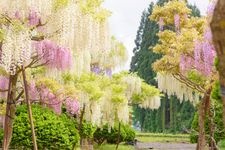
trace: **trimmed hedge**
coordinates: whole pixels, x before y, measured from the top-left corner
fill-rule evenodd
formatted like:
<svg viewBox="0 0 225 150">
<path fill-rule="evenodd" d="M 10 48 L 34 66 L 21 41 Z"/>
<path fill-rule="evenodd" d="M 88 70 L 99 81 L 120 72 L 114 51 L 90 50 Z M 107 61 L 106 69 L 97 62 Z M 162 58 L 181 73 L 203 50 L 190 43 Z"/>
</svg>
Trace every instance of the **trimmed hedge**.
<svg viewBox="0 0 225 150">
<path fill-rule="evenodd" d="M 71 150 L 74 145 L 78 143 L 79 139 L 79 135 L 77 129 L 75 128 L 76 122 L 74 121 L 64 114 L 63 114 L 59 116 L 54 113 L 54 112 L 47 108 L 43 108 L 42 106 L 38 105 L 32 105 L 33 116 L 34 120 L 36 136 L 37 136 L 37 140 L 38 148 L 41 149 L 50 149 L 52 150 L 65 149 Z M 27 108 L 25 105 L 20 105 L 22 106 L 18 106 L 16 113 L 16 117 L 14 121 L 13 131 L 13 135 L 11 143 L 11 146 L 14 147 L 22 149 L 32 149 L 32 136 L 29 121 L 28 119 Z M 0 137 L 2 140 L 1 134 L 0 132 Z"/>
<path fill-rule="evenodd" d="M 109 131 L 108 125 L 104 125 L 103 128 L 99 128 L 95 131 L 94 136 L 94 141 L 99 145 L 100 145 L 106 141 L 111 144 L 116 144 L 118 139 L 118 132 L 119 127 L 120 126 L 116 125 L 112 128 Z M 128 125 L 121 124 L 120 135 L 120 141 L 118 142 L 129 142 L 134 141 L 135 137 L 135 130 Z"/>
</svg>

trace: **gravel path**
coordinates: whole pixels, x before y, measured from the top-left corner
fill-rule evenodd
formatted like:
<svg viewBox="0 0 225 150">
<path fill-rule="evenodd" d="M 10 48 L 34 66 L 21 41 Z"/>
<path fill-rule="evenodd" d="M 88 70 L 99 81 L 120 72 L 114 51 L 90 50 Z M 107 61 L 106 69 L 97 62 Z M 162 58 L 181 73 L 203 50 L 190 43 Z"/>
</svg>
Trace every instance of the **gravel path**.
<svg viewBox="0 0 225 150">
<path fill-rule="evenodd" d="M 179 143 L 159 143 L 155 142 L 149 143 L 144 143 L 138 142 L 136 146 L 135 147 L 136 150 L 147 150 L 151 149 L 156 150 L 195 150 L 196 146 L 196 144 Z"/>
</svg>

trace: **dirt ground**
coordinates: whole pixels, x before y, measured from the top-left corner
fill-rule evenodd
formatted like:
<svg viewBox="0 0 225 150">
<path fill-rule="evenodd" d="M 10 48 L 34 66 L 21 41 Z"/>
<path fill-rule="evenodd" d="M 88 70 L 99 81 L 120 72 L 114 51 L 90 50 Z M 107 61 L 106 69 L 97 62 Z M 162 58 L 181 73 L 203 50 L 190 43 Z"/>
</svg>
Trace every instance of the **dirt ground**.
<svg viewBox="0 0 225 150">
<path fill-rule="evenodd" d="M 136 146 L 135 147 L 136 150 L 147 150 L 151 149 L 156 150 L 195 150 L 196 146 L 196 144 L 179 143 L 160 143 L 154 142 L 146 143 L 138 142 Z"/>
</svg>

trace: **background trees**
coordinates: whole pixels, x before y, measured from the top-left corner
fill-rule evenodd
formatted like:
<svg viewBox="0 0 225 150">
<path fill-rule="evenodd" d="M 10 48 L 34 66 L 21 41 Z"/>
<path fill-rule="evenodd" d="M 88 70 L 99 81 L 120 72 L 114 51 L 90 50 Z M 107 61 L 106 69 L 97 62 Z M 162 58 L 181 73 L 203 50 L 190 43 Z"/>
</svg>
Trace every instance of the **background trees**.
<svg viewBox="0 0 225 150">
<path fill-rule="evenodd" d="M 151 111 L 153 110 L 148 110 L 142 109 L 138 107 L 134 107 L 134 123 L 140 123 L 141 130 L 145 131 L 156 132 L 161 132 L 165 131 L 170 132 L 187 132 L 190 128 L 194 113 L 193 114 L 194 108 L 190 102 L 184 102 L 180 103 L 179 100 L 175 97 L 168 98 L 166 94 L 166 98 L 161 98 L 161 107 L 157 110 Z M 151 65 L 162 56 L 154 52 L 153 53 L 153 48 L 158 42 L 158 38 L 157 34 L 159 30 L 158 23 L 148 18 L 152 13 L 152 10 L 155 5 L 152 2 L 148 8 L 149 9 L 143 12 L 139 28 L 137 32 L 137 36 L 135 42 L 136 46 L 133 51 L 134 55 L 132 59 L 130 72 L 137 72 L 139 76 L 143 78 L 146 82 L 152 85 L 157 85 L 156 74 Z M 200 11 L 194 6 L 188 5 L 188 7 L 192 9 L 191 15 L 198 17 L 200 16 Z M 162 6 L 166 1 L 158 1 L 157 4 Z M 164 28 L 168 28 L 166 25 Z M 183 121 L 187 119 L 189 121 Z M 182 122 L 183 124 L 179 124 Z"/>
<path fill-rule="evenodd" d="M 204 149 L 207 147 L 205 139 L 205 131 L 204 125 L 206 114 L 210 114 L 210 98 L 212 87 L 216 80 L 217 76 L 216 70 L 214 66 L 214 60 L 216 55 L 214 47 L 212 43 L 212 39 L 211 32 L 208 26 L 207 21 L 202 18 L 198 18 L 190 17 L 191 10 L 187 8 L 185 2 L 181 1 L 170 1 L 162 7 L 156 6 L 151 16 L 151 19 L 158 20 L 162 30 L 158 33 L 160 41 L 154 48 L 155 52 L 163 54 L 163 57 L 155 62 L 153 65 L 154 70 L 158 72 L 157 76 L 158 80 L 158 86 L 162 91 L 166 91 L 168 95 L 176 95 L 181 100 L 189 100 L 194 103 L 198 101 L 200 97 L 203 97 L 198 107 L 199 111 L 199 130 L 198 145 L 197 149 Z M 171 26 L 172 30 L 163 29 L 163 25 Z M 211 134 L 211 147 L 214 147 L 215 143 L 213 143 L 213 134 Z M 168 12 L 171 12 L 168 16 Z"/>
</svg>

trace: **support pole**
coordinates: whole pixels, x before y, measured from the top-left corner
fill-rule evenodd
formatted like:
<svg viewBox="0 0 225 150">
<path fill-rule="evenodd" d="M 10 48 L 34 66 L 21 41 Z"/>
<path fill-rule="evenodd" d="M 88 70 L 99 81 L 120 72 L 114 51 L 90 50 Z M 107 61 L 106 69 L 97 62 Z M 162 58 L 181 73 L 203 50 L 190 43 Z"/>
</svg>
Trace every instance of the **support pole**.
<svg viewBox="0 0 225 150">
<path fill-rule="evenodd" d="M 34 150 L 38 150 L 37 145 L 35 131 L 34 127 L 33 118 L 31 104 L 29 98 L 27 83 L 25 71 L 24 67 L 22 65 L 22 73 L 24 86 L 25 98 L 25 99 L 27 103 L 28 113 L 31 127 L 32 133 L 32 138 Z"/>
</svg>

